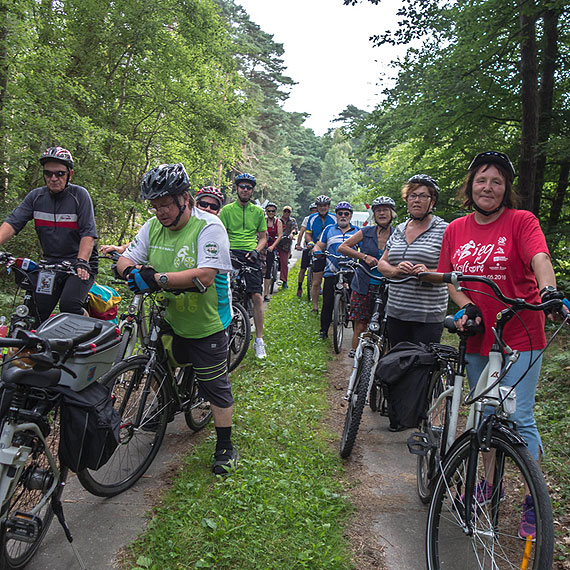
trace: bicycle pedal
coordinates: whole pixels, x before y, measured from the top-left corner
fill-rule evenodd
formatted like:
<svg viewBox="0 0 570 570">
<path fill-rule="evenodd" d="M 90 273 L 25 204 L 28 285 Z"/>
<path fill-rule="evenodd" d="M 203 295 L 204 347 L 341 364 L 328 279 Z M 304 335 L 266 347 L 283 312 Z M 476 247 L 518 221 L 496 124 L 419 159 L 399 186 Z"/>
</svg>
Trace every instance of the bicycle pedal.
<svg viewBox="0 0 570 570">
<path fill-rule="evenodd" d="M 431 449 L 436 447 L 430 440 L 429 436 L 427 434 L 419 432 L 413 432 L 410 436 L 407 441 L 408 450 L 412 454 L 426 456 Z"/>
<path fill-rule="evenodd" d="M 34 514 L 17 511 L 5 522 L 6 538 L 23 542 L 31 543 L 35 542 L 40 534 L 43 524 L 41 519 Z"/>
</svg>

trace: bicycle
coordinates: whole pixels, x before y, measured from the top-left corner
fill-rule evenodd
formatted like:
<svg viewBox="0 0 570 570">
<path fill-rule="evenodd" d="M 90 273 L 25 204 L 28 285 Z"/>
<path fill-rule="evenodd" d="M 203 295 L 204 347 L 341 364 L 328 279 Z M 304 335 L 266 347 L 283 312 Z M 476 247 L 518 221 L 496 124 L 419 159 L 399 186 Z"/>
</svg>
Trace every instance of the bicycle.
<svg viewBox="0 0 570 570">
<path fill-rule="evenodd" d="M 400 280 L 390 280 L 384 277 L 378 286 L 371 286 L 372 304 L 372 312 L 367 331 L 361 334 L 356 352 L 345 398 L 348 402 L 340 447 L 340 457 L 349 458 L 355 442 L 369 390 L 370 385 L 375 386 L 374 393 L 370 395 L 370 403 L 374 397 L 375 404 L 370 404 L 373 411 L 380 408 L 381 388 L 376 382 L 375 373 L 379 359 L 387 352 L 388 345 L 385 309 L 389 283 L 407 281 L 416 277 L 411 276 Z M 370 277 L 378 281 L 378 277 L 372 274 L 365 265 L 350 261 L 348 263 L 363 270 Z"/>
<path fill-rule="evenodd" d="M 99 380 L 111 389 L 121 420 L 120 444 L 107 463 L 98 470 L 87 469 L 78 473 L 78 478 L 85 489 L 97 496 L 110 497 L 120 494 L 132 486 L 145 473 L 157 454 L 164 437 L 167 425 L 179 413 L 183 413 L 188 427 L 194 431 L 199 431 L 210 422 L 212 415 L 209 403 L 199 396 L 197 382 L 191 366 L 175 368 L 162 341 L 161 332 L 166 329 L 165 312 L 168 301 L 161 292 L 143 294 L 152 304 L 149 314 L 148 343 L 143 347 L 143 353 L 132 356 L 116 365 Z M 186 290 L 172 290 L 171 293 L 184 293 Z"/>
<path fill-rule="evenodd" d="M 251 336 L 251 324 L 250 317 L 244 307 L 238 301 L 232 301 L 233 316 L 229 327 L 228 336 L 228 372 L 233 371 L 241 362 L 245 356 L 249 347 Z"/>
<path fill-rule="evenodd" d="M 269 293 L 272 294 L 274 293 L 275 284 L 278 280 L 279 266 L 279 256 L 277 250 L 274 250 L 273 262 L 271 272 L 271 283 L 269 289 Z"/>
<path fill-rule="evenodd" d="M 342 344 L 344 333 L 344 328 L 348 328 L 349 324 L 350 300 L 350 285 L 354 271 L 352 267 L 349 269 L 342 269 L 342 266 L 347 264 L 340 261 L 341 268 L 337 274 L 337 280 L 335 284 L 335 295 L 333 309 L 333 317 L 332 321 L 333 329 L 333 346 L 335 353 L 339 354 L 342 349 Z M 335 256 L 341 259 L 347 259 L 340 256 Z"/>
<path fill-rule="evenodd" d="M 311 250 L 309 250 L 309 264 L 306 270 L 306 276 L 307 298 L 310 303 L 312 299 L 312 288 L 313 272 L 312 267 L 313 255 Z"/>
<path fill-rule="evenodd" d="M 426 557 L 428 570 L 452 567 L 460 559 L 463 566 L 495 569 L 518 568 L 551 569 L 553 552 L 553 519 L 546 483 L 538 465 L 529 451 L 523 438 L 514 430 L 508 417 L 516 407 L 515 387 L 499 386 L 500 382 L 519 357 L 518 351 L 510 349 L 502 338 L 505 325 L 522 310 L 542 311 L 562 308 L 560 300 L 552 300 L 534 306 L 521 299 L 506 298 L 494 281 L 481 276 L 467 276 L 453 272 L 444 274 L 430 273 L 419 274 L 420 279 L 436 283 L 450 283 L 458 289 L 468 290 L 459 282 L 484 282 L 506 307 L 498 315 L 493 331 L 496 341 L 490 351 L 488 367 L 483 371 L 474 390 L 469 394 L 465 402 L 471 408 L 465 432 L 455 440 L 456 421 L 463 384 L 465 355 L 460 349 L 455 369 L 450 358 L 453 383 L 437 397 L 427 414 L 451 398 L 450 414 L 441 427 L 443 432 L 447 431 L 446 445 L 453 442 L 438 460 L 436 481 L 429 508 L 426 532 Z M 529 505 L 528 496 L 534 508 L 537 537 L 519 538 L 520 504 Z M 565 299 L 565 321 L 570 313 L 570 303 Z M 438 446 L 427 434 L 423 441 L 431 446 Z M 491 413 L 484 415 L 485 407 L 491 407 Z"/>
<path fill-rule="evenodd" d="M 40 323 L 40 319 L 35 302 L 35 296 L 39 283 L 52 284 L 58 274 L 65 275 L 77 275 L 71 263 L 67 261 L 59 263 L 51 263 L 44 260 L 37 262 L 25 257 L 15 257 L 11 254 L 6 252 L 0 252 L 0 264 L 4 265 L 10 274 L 13 270 L 15 281 L 19 289 L 23 289 L 24 295 L 19 304 L 15 305 L 18 295 L 17 291 L 14 300 L 14 306 L 10 320 L 8 336 L 14 336 L 17 330 L 29 330 L 36 329 Z"/>
<path fill-rule="evenodd" d="M 114 327 L 84 316 L 65 314 L 50 319 L 34 333 L 21 329 L 17 331 L 15 338 L 0 338 L 0 347 L 18 350 L 4 358 L 2 380 L 0 450 L 0 569 L 21 569 L 28 563 L 37 551 L 49 528 L 55 513 L 70 543 L 73 539 L 64 519 L 61 497 L 68 471 L 60 462 L 58 454 L 60 435 L 60 410 L 62 395 L 58 387 L 64 384 L 79 392 L 88 381 L 89 356 L 71 363 L 75 353 L 91 354 L 102 332 L 107 336 L 114 331 Z M 69 338 L 45 338 L 55 321 L 63 331 L 74 331 Z M 113 355 L 118 346 L 117 335 L 107 346 Z M 82 568 L 85 568 L 73 543 L 72 548 Z M 101 346 L 101 351 L 108 349 Z"/>
</svg>

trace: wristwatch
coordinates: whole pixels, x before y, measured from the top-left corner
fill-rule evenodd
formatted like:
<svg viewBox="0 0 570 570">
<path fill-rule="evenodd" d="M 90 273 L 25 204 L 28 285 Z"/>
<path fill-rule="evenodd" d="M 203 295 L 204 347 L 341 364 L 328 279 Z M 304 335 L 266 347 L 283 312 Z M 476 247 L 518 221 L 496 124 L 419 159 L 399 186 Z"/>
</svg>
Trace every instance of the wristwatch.
<svg viewBox="0 0 570 570">
<path fill-rule="evenodd" d="M 541 289 L 539 293 L 540 297 L 542 298 L 545 293 L 552 293 L 557 291 L 558 290 L 554 287 L 550 285 L 548 285 Z"/>
<path fill-rule="evenodd" d="M 158 282 L 161 287 L 165 289 L 168 284 L 168 277 L 166 273 L 161 273 L 158 278 Z"/>
</svg>

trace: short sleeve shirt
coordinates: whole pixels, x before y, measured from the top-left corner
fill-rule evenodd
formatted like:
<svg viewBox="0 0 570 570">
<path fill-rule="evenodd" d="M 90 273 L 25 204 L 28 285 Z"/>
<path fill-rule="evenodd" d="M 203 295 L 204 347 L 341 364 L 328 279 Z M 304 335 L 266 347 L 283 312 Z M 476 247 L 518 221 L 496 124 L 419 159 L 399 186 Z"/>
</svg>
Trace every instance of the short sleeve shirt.
<svg viewBox="0 0 570 570">
<path fill-rule="evenodd" d="M 326 227 L 319 241 L 324 243 L 328 252 L 334 255 L 338 255 L 338 248 L 341 244 L 358 231 L 358 228 L 351 226 L 344 234 L 336 223 Z M 338 260 L 328 257 L 327 256 L 324 274 L 325 277 L 335 275 L 338 271 L 339 267 Z"/>
<path fill-rule="evenodd" d="M 537 304 L 541 302 L 535 275 L 531 265 L 533 257 L 538 253 L 549 253 L 545 238 L 537 219 L 530 211 L 507 209 L 491 224 L 478 224 L 473 213 L 451 222 L 444 235 L 438 272 L 458 271 L 468 275 L 478 275 L 493 279 L 506 297 L 521 298 L 530 303 Z M 524 311 L 519 313 L 524 323 L 524 327 L 517 318 L 512 318 L 505 327 L 503 338 L 511 348 L 523 351 L 533 349 L 543 349 L 546 344 L 544 329 L 545 316 L 542 312 Z M 495 323 L 497 313 L 505 308 L 497 299 L 483 294 L 491 292 L 487 285 L 470 281 L 466 286 L 485 293 L 464 292 L 481 311 L 485 325 L 485 333 L 468 338 L 468 352 L 488 355 L 493 341 L 492 327 Z"/>
<path fill-rule="evenodd" d="M 329 213 L 328 212 L 324 219 L 318 213 L 310 215 L 307 223 L 306 234 L 310 234 L 306 238 L 306 242 L 312 241 L 315 243 L 321 239 L 321 236 L 326 227 L 336 224 L 336 217 Z"/>
<path fill-rule="evenodd" d="M 123 255 L 137 264 L 149 263 L 159 272 L 173 272 L 196 268 L 210 268 L 217 269 L 219 273 L 214 283 L 204 294 L 191 292 L 175 295 L 171 293 L 164 293 L 170 299 L 166 311 L 166 319 L 177 335 L 186 338 L 203 338 L 227 328 L 231 321 L 231 302 L 228 273 L 232 268 L 229 251 L 229 241 L 224 227 L 216 216 L 193 207 L 191 216 L 185 227 L 175 232 L 166 228 L 154 217 L 146 222 Z M 225 279 L 220 279 L 220 274 L 225 274 Z"/>
<path fill-rule="evenodd" d="M 236 201 L 223 207 L 219 217 L 226 229 L 229 237 L 230 247 L 233 250 L 241 250 L 250 251 L 256 248 L 257 244 L 257 234 L 267 230 L 267 228 L 264 211 L 258 206 L 250 202 L 243 208 L 238 201 Z"/>
</svg>

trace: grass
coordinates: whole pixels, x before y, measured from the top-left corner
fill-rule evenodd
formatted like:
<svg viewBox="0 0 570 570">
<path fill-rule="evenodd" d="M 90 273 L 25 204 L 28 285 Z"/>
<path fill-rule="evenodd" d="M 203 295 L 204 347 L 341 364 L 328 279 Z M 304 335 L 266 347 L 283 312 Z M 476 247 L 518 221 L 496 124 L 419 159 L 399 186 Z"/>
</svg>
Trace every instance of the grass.
<svg viewBox="0 0 570 570">
<path fill-rule="evenodd" d="M 343 537 L 343 523 L 352 510 L 340 484 L 341 461 L 329 444 L 330 434 L 326 433 L 321 421 L 326 411 L 327 364 L 330 358 L 330 346 L 317 340 L 317 318 L 310 313 L 310 306 L 305 300 L 299 301 L 293 289 L 275 295 L 266 314 L 264 336 L 268 353 L 267 360 L 257 362 L 251 349 L 244 362 L 232 376 L 235 404 L 233 439 L 241 455 L 240 467 L 225 479 L 213 477 L 209 472 L 215 437 L 209 437 L 186 458 L 180 474 L 156 511 L 147 531 L 132 547 L 130 554 L 136 564 L 123 567 L 163 570 L 200 568 L 233 569 L 349 569 L 351 553 Z M 297 270 L 293 269 L 289 282 L 296 283 Z"/>
</svg>

